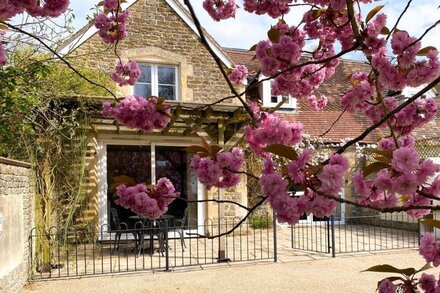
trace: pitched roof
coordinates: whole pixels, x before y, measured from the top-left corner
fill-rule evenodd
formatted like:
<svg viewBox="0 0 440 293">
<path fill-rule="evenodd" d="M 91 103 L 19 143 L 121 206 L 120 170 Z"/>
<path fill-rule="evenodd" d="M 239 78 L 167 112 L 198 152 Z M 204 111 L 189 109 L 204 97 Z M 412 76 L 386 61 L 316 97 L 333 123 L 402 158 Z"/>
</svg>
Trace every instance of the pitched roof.
<svg viewBox="0 0 440 293">
<path fill-rule="evenodd" d="M 321 137 L 324 141 L 335 142 L 356 137 L 362 133 L 371 123 L 369 119 L 360 113 L 344 113 L 340 105 L 339 98 L 342 94 L 350 90 L 352 85 L 350 79 L 351 74 L 358 71 L 370 72 L 371 66 L 364 62 L 342 59 L 334 75 L 320 86 L 316 93 L 320 95 L 326 95 L 329 99 L 328 104 L 323 110 L 319 111 L 312 110 L 309 106 L 307 101 L 303 99 L 297 100 L 297 107 L 296 111 L 290 113 L 286 112 L 280 112 L 280 116 L 289 121 L 301 121 L 304 125 L 306 133 L 314 137 Z M 258 60 L 254 59 L 255 52 L 238 49 L 227 48 L 225 50 L 231 57 L 235 64 L 242 64 L 248 67 L 251 74 L 258 74 L 260 67 Z M 427 138 L 431 138 L 440 136 L 440 114 L 438 114 L 435 120 L 427 125 L 416 130 L 414 134 L 418 139 Z M 388 133 L 388 129 L 380 130 L 379 129 L 372 132 L 364 141 L 369 143 L 376 142 Z M 440 84 L 434 88 L 435 93 L 440 93 Z M 253 95 L 258 94 L 258 91 L 252 91 Z M 329 129 L 334 122 L 334 125 Z"/>
<path fill-rule="evenodd" d="M 61 55 L 65 55 L 70 53 L 98 32 L 97 28 L 91 23 L 89 23 L 86 25 L 61 45 L 58 51 Z M 194 32 L 196 35 L 200 37 L 196 26 L 191 16 L 184 6 L 177 0 L 163 0 L 171 7 Z M 229 56 L 224 52 L 222 47 L 204 30 L 205 35 L 208 43 L 211 48 L 220 59 L 226 67 L 232 67 L 233 63 Z M 135 4 L 139 0 L 126 0 L 128 1 L 122 4 L 121 5 L 122 10 L 128 9 L 130 7 Z"/>
</svg>

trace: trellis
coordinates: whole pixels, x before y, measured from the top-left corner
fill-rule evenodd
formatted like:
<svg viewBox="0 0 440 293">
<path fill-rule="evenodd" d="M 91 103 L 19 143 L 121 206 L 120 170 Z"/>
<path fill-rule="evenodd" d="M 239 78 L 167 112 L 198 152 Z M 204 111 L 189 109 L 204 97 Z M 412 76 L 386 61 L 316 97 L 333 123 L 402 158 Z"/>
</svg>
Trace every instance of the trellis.
<svg viewBox="0 0 440 293">
<path fill-rule="evenodd" d="M 417 151 L 421 158 L 429 158 L 440 157 L 440 137 L 435 137 L 437 138 L 431 138 L 417 141 L 415 147 Z"/>
</svg>

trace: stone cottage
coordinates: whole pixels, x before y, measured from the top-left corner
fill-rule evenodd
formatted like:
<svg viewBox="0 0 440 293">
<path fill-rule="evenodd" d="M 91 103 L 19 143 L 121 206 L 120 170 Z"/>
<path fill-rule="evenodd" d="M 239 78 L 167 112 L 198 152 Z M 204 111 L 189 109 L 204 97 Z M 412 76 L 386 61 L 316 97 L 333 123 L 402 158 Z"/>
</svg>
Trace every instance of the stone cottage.
<svg viewBox="0 0 440 293">
<path fill-rule="evenodd" d="M 145 96 L 156 95 L 163 96 L 177 108 L 178 117 L 172 120 L 168 127 L 161 132 L 141 133 L 115 124 L 113 120 L 104 118 L 98 109 L 92 116 L 88 153 L 89 178 L 87 186 L 88 195 L 90 202 L 81 222 L 99 227 L 112 223 L 110 208 L 115 208 L 121 221 L 127 221 L 132 214 L 127 210 L 114 204 L 114 194 L 108 190 L 115 176 L 126 175 L 132 177 L 137 182 L 155 183 L 160 177 L 169 177 L 182 197 L 192 201 L 212 198 L 230 199 L 247 204 L 246 179 L 237 187 L 226 191 L 212 189 L 208 192 L 199 182 L 189 167 L 190 154 L 184 149 L 191 145 L 200 145 L 202 136 L 208 142 L 231 147 L 238 141 L 235 131 L 242 127 L 243 111 L 235 100 L 210 107 L 204 106 L 228 95 L 230 91 L 210 53 L 201 42 L 194 24 L 186 9 L 177 0 L 130 0 L 122 5 L 122 9 L 130 8 L 130 17 L 128 25 L 129 36 L 118 44 L 117 50 L 123 60 L 136 60 L 142 69 L 141 77 L 135 86 L 128 86 L 117 89 L 117 95 L 122 97 L 132 94 Z M 97 34 L 94 26 L 90 25 L 81 30 L 65 43 L 60 52 L 66 56 L 78 56 L 91 68 L 112 72 L 117 59 L 113 49 L 108 49 Z M 188 218 L 201 224 L 207 219 L 240 215 L 245 211 L 236 209 L 234 205 L 219 205 L 212 203 L 187 203 L 176 200 L 169 208 L 168 213 L 179 219 L 188 207 Z M 231 68 L 233 63 L 229 56 L 209 35 L 208 42 L 225 67 Z M 99 105 L 105 101 L 115 101 L 108 98 L 93 98 L 93 103 Z"/>
<path fill-rule="evenodd" d="M 162 132 L 140 133 L 118 125 L 111 119 L 104 119 L 98 109 L 93 116 L 88 149 L 89 179 L 87 189 L 90 202 L 84 216 L 81 220 L 83 224 L 92 224 L 100 227 L 111 223 L 110 208 L 116 208 L 120 218 L 124 222 L 131 215 L 128 211 L 114 204 L 114 194 L 108 191 L 114 176 L 127 175 L 139 182 L 154 182 L 161 177 L 169 177 L 183 197 L 189 200 L 228 199 L 248 205 L 248 189 L 245 176 L 238 187 L 226 191 L 213 189 L 206 191 L 189 168 L 190 155 L 184 150 L 188 146 L 201 143 L 201 138 L 231 149 L 243 136 L 243 118 L 245 114 L 237 100 L 231 100 L 209 107 L 207 105 L 231 94 L 214 60 L 202 43 L 192 19 L 184 7 L 176 0 L 130 0 L 123 4 L 123 9 L 130 8 L 130 17 L 128 25 L 129 37 L 118 44 L 117 50 L 123 60 L 135 60 L 141 65 L 142 75 L 135 86 L 128 86 L 118 89 L 117 95 L 122 97 L 131 94 L 163 96 L 176 107 L 177 116 Z M 361 62 L 343 60 L 337 70 L 336 74 L 321 87 L 318 93 L 330 97 L 328 106 L 321 112 L 312 111 L 305 101 L 289 97 L 278 114 L 291 121 L 301 121 L 310 137 L 320 141 L 326 152 L 333 152 L 343 141 L 358 136 L 370 123 L 361 115 L 344 113 L 336 98 L 352 86 L 347 77 L 359 70 L 369 70 L 369 66 Z M 60 52 L 65 55 L 78 56 L 90 67 L 111 73 L 117 60 L 113 50 L 108 48 L 100 39 L 94 26 L 88 25 L 81 30 L 65 43 Z M 207 219 L 241 216 L 246 212 L 235 205 L 203 202 L 186 204 L 178 200 L 170 206 L 169 213 L 178 218 L 182 216 L 184 210 L 188 207 L 189 217 L 202 224 Z M 246 64 L 256 81 L 260 79 L 258 64 L 253 57 L 255 53 L 243 50 L 222 48 L 207 34 L 210 46 L 226 68 L 231 68 L 235 64 Z M 252 91 L 247 98 L 260 100 L 264 107 L 274 107 L 283 97 L 272 95 L 270 81 L 265 81 Z M 357 148 L 361 148 L 376 143 L 380 137 L 380 132 L 372 132 Z M 356 148 L 352 148 L 348 152 L 352 170 L 359 168 Z M 346 186 L 341 195 L 346 198 L 354 198 L 347 173 Z M 338 216 L 342 222 L 352 211 L 342 205 L 338 208 Z M 108 98 L 93 98 L 96 104 L 112 100 Z M 439 132 L 431 131 L 426 138 L 435 137 Z M 439 91 L 435 89 L 428 94 L 435 96 Z M 313 215 L 303 221 L 314 221 Z M 438 128 L 429 126 L 425 129 L 433 130 Z"/>
</svg>

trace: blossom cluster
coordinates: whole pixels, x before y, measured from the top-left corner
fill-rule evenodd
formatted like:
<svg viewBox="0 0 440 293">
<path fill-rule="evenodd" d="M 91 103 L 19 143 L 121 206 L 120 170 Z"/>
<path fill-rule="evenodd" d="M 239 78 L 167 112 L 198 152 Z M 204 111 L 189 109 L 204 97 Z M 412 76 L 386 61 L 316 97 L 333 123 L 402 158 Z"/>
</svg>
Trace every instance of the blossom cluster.
<svg viewBox="0 0 440 293">
<path fill-rule="evenodd" d="M 318 111 L 322 110 L 326 106 L 328 102 L 328 98 L 327 97 L 323 95 L 319 98 L 314 95 L 312 95 L 307 98 L 310 108 L 316 111 Z"/>
<path fill-rule="evenodd" d="M 115 201 L 115 203 L 125 208 L 130 210 L 139 215 L 152 219 L 157 218 L 166 213 L 168 209 L 168 205 L 172 203 L 179 196 L 179 192 L 177 192 L 169 179 L 165 178 L 162 178 L 158 180 L 157 184 L 152 186 L 144 184 L 140 184 L 128 187 L 124 184 L 118 186 L 116 192 L 118 197 Z"/>
<path fill-rule="evenodd" d="M 383 208 L 396 206 L 398 202 L 397 194 L 401 196 L 400 199 L 405 206 L 416 206 L 429 205 L 431 201 L 417 192 L 420 191 L 419 185 L 422 191 L 428 193 L 434 196 L 440 196 L 440 191 L 439 187 L 440 181 L 440 177 L 435 177 L 433 182 L 429 185 L 428 183 L 436 173 L 440 171 L 440 165 L 434 163 L 430 160 L 420 161 L 420 158 L 413 146 L 413 140 L 399 140 L 401 146 L 393 151 L 391 162 L 389 168 L 384 168 L 379 171 L 374 179 L 366 179 L 361 172 L 355 173 L 353 177 L 353 183 L 355 190 L 361 197 L 358 202 L 367 206 L 373 206 Z M 407 211 L 409 216 L 420 218 L 430 213 L 430 209 L 416 209 Z M 393 143 L 389 141 L 381 141 L 380 146 L 388 150 L 393 147 Z"/>
<path fill-rule="evenodd" d="M 130 128 L 134 128 L 146 131 L 161 130 L 167 126 L 170 121 L 171 110 L 169 105 L 156 97 L 142 98 L 144 97 L 133 95 L 135 96 L 129 96 L 122 100 L 114 107 L 108 102 L 103 103 L 103 116 L 109 118 L 114 118 L 121 124 Z"/>
<path fill-rule="evenodd" d="M 260 155 L 264 154 L 264 148 L 272 144 L 283 144 L 291 146 L 297 144 L 301 141 L 303 129 L 303 124 L 299 122 L 289 122 L 280 118 L 278 115 L 265 112 L 263 112 L 258 115 L 260 115 L 260 122 L 258 126 L 259 127 L 247 126 L 245 130 L 245 138 L 251 149 L 251 150 Z"/>
<path fill-rule="evenodd" d="M 396 285 L 388 278 L 382 281 L 379 285 L 378 289 L 378 293 L 386 293 L 409 292 L 419 292 L 432 293 L 436 293 L 440 292 L 440 280 L 437 280 L 435 276 L 431 274 L 422 273 L 421 277 L 418 280 L 413 278 L 410 281 L 402 282 L 399 280 Z M 419 288 L 424 291 L 421 291 L 416 287 L 420 287 Z"/>
<path fill-rule="evenodd" d="M 374 84 L 375 81 L 365 72 L 356 72 L 351 76 L 352 84 L 352 89 L 343 95 L 341 99 L 341 104 L 344 109 L 351 112 L 360 111 L 374 123 L 378 122 L 385 114 L 384 106 L 380 103 L 376 102 L 376 97 L 377 93 Z M 411 133 L 415 129 L 424 125 L 435 118 L 437 113 L 437 104 L 434 98 L 426 98 L 417 100 L 407 106 L 392 117 L 389 121 L 391 126 L 396 134 L 401 136 L 405 136 Z M 388 111 L 393 110 L 399 106 L 399 101 L 394 97 L 385 97 L 384 103 Z M 387 127 L 385 124 L 380 127 Z"/>
<path fill-rule="evenodd" d="M 137 61 L 130 61 L 124 64 L 120 61 L 118 61 L 115 67 L 115 69 L 112 73 L 112 79 L 116 82 L 117 82 L 119 86 L 132 85 L 134 85 L 140 76 L 141 72 L 140 68 L 136 62 Z"/>
<path fill-rule="evenodd" d="M 424 273 L 418 278 L 412 277 L 406 280 L 402 278 L 394 280 L 392 278 L 383 280 L 379 285 L 378 290 L 379 293 L 415 292 L 436 293 L 440 292 L 440 279 L 437 280 L 434 275 Z M 437 268 L 440 264 L 440 245 L 436 243 L 435 236 L 429 232 L 423 235 L 420 241 L 419 253 L 427 262 Z"/>
<path fill-rule="evenodd" d="M 372 61 L 372 65 L 379 73 L 379 80 L 383 86 L 396 91 L 403 90 L 406 86 L 417 87 L 431 81 L 440 74 L 440 62 L 438 56 L 438 52 L 435 48 L 428 51 L 425 59 L 420 60 L 416 58 L 421 46 L 421 42 L 414 37 L 410 37 L 408 33 L 404 31 L 394 32 L 391 41 L 391 45 L 393 52 L 397 57 L 397 62 L 395 65 L 389 56 L 387 56 L 387 51 L 385 47 L 381 48 L 378 53 L 373 56 Z"/>
<path fill-rule="evenodd" d="M 281 15 L 287 14 L 290 10 L 289 4 L 291 4 L 294 0 L 244 0 L 243 5 L 244 3 L 244 8 L 247 12 L 258 14 L 258 15 L 267 14 L 273 18 L 277 18 L 283 16 Z"/>
<path fill-rule="evenodd" d="M 237 84 L 244 84 L 246 81 L 249 73 L 247 67 L 243 65 L 237 65 L 232 71 L 229 77 L 231 81 Z"/>
<path fill-rule="evenodd" d="M 41 1 L 33 0 L 26 0 L 6 1 L 5 3 L 0 4 L 0 19 L 4 21 L 10 19 L 19 14 L 26 12 L 30 15 L 34 17 L 58 17 L 67 10 L 71 0 L 45 0 L 42 6 Z M 3 46 L 2 42 L 0 42 L 0 67 L 7 65 L 7 60 Z M 0 41 L 4 36 L 6 32 L 2 31 L 0 34 Z"/>
<path fill-rule="evenodd" d="M 9 19 L 13 17 L 18 14 L 21 14 L 25 12 L 34 17 L 57 17 L 66 11 L 70 3 L 70 0 L 45 0 L 43 5 L 41 5 L 41 1 L 33 0 L 17 0 L 15 1 L 7 1 L 7 5 L 3 5 L 0 9 L 0 19 Z"/>
<path fill-rule="evenodd" d="M 204 0 L 203 5 L 204 8 L 215 21 L 218 21 L 227 19 L 233 17 L 235 17 L 237 6 L 235 2 L 235 0 Z"/>
<path fill-rule="evenodd" d="M 128 10 L 121 12 L 119 10 L 119 1 L 111 0 L 105 0 L 103 4 L 105 11 L 101 13 L 96 17 L 94 22 L 95 26 L 98 30 L 98 34 L 102 39 L 106 43 L 113 43 L 117 41 L 125 39 L 128 35 L 126 27 L 126 23 L 128 19 L 129 14 Z"/>
<path fill-rule="evenodd" d="M 344 184 L 344 175 L 348 168 L 348 162 L 346 158 L 337 154 L 331 157 L 328 164 L 324 166 L 323 171 L 319 174 L 317 178 L 309 172 L 307 165 L 311 158 L 313 153 L 311 149 L 306 149 L 300 154 L 296 160 L 292 160 L 287 166 L 288 172 L 288 177 L 284 177 L 282 172 L 276 171 L 274 161 L 269 157 L 265 159 L 265 164 L 260 181 L 260 185 L 265 195 L 268 196 L 269 202 L 276 213 L 277 220 L 282 223 L 296 224 L 302 215 L 311 213 L 318 217 L 330 216 L 334 211 L 336 207 L 336 203 L 333 199 L 329 199 L 326 195 L 337 196 Z M 306 186 L 303 195 L 297 197 L 293 196 L 287 189 L 291 182 L 299 186 Z M 318 181 L 320 186 L 318 193 L 308 187 L 311 182 Z"/>
<path fill-rule="evenodd" d="M 440 264 L 440 245 L 436 243 L 434 234 L 429 233 L 427 233 L 421 238 L 419 252 L 421 256 L 423 256 L 428 263 L 432 263 L 433 267 L 438 267 Z"/>
<path fill-rule="evenodd" d="M 194 155 L 191 161 L 191 168 L 195 171 L 200 182 L 205 185 L 208 190 L 212 187 L 223 188 L 229 188 L 238 184 L 240 180 L 240 174 L 238 174 L 244 162 L 244 155 L 242 149 L 235 147 L 229 152 L 223 151 L 219 153 L 214 157 L 201 157 L 198 155 Z"/>
</svg>

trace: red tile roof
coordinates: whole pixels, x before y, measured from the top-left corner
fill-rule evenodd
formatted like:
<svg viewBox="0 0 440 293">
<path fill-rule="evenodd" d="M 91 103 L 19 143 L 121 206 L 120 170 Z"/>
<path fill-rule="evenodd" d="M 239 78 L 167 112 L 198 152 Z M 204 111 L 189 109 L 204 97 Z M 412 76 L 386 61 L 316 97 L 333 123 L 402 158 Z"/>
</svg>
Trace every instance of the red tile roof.
<svg viewBox="0 0 440 293">
<path fill-rule="evenodd" d="M 358 136 L 370 125 L 370 121 L 363 115 L 356 113 L 343 112 L 339 102 L 339 97 L 351 88 L 351 84 L 350 77 L 352 73 L 359 71 L 369 72 L 371 68 L 367 63 L 349 60 L 342 60 L 333 77 L 328 80 L 320 87 L 316 93 L 322 95 L 326 95 L 329 99 L 328 105 L 321 111 L 315 111 L 310 108 L 306 100 L 297 100 L 297 110 L 291 113 L 285 112 L 280 114 L 285 119 L 292 121 L 301 121 L 304 125 L 306 132 L 314 137 L 321 137 L 324 141 L 333 142 L 337 142 Z M 255 75 L 258 74 L 260 68 L 258 60 L 254 60 L 254 52 L 238 49 L 231 49 L 229 48 L 224 50 L 231 58 L 235 64 L 242 64 L 247 66 L 251 74 Z M 431 138 L 440 136 L 440 117 L 438 114 L 436 120 L 424 127 L 419 129 L 414 133 L 417 138 Z M 388 135 L 388 129 L 373 131 L 363 142 L 376 142 L 382 137 Z M 440 94 L 440 83 L 434 90 Z M 249 98 L 260 98 L 255 96 L 256 91 L 252 91 L 253 95 Z M 329 132 L 328 130 L 333 123 L 335 123 Z M 338 118 L 342 113 L 342 117 Z"/>
</svg>

